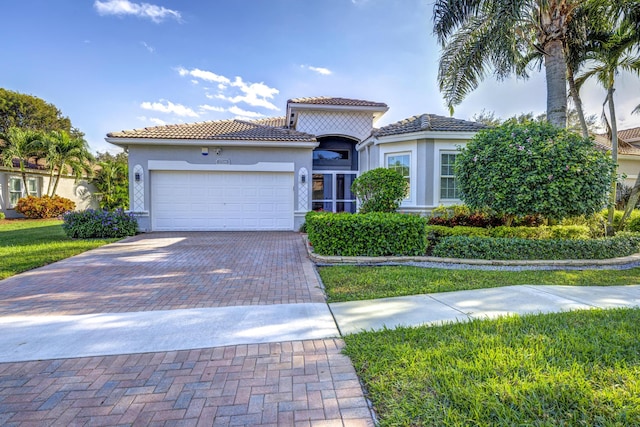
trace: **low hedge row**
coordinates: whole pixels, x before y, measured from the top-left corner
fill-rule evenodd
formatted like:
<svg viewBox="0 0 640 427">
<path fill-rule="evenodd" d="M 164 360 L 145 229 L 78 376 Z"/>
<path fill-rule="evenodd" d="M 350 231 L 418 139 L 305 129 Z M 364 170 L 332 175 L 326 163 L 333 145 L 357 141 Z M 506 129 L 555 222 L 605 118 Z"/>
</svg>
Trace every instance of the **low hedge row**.
<svg viewBox="0 0 640 427">
<path fill-rule="evenodd" d="M 420 256 L 426 254 L 426 237 L 425 233 L 426 219 L 418 216 L 393 213 L 374 213 L 360 214 L 317 212 L 311 212 L 306 215 L 306 229 L 309 240 L 316 254 L 330 256 Z"/>
<path fill-rule="evenodd" d="M 47 196 L 38 197 L 30 195 L 19 199 L 16 205 L 15 210 L 30 219 L 45 219 L 58 217 L 69 211 L 73 211 L 76 206 L 72 200 L 55 195 L 51 197 Z"/>
<path fill-rule="evenodd" d="M 435 245 L 432 251 L 432 256 L 471 259 L 520 260 L 600 259 L 604 259 L 631 255 L 640 251 L 640 234 L 634 233 L 620 233 L 614 237 L 609 238 L 585 240 L 557 239 L 539 240 L 515 238 L 493 238 L 458 236 L 445 237 Z"/>
<path fill-rule="evenodd" d="M 531 227 L 523 226 L 515 227 L 501 226 L 493 228 L 485 228 L 461 226 L 451 227 L 432 225 L 428 225 L 425 229 L 431 240 L 452 236 L 484 237 L 503 238 L 546 239 L 590 239 L 590 233 L 589 227 L 585 225 L 565 225 L 547 226 Z"/>
</svg>

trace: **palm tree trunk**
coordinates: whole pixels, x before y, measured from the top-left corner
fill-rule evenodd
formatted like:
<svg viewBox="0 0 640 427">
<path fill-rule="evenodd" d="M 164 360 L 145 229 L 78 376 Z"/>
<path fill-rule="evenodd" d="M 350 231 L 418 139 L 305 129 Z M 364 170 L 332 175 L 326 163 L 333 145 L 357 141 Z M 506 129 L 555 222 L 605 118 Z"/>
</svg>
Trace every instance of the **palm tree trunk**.
<svg viewBox="0 0 640 427">
<path fill-rule="evenodd" d="M 615 166 L 614 174 L 612 178 L 610 200 L 610 204 L 608 212 L 608 224 L 612 231 L 613 229 L 613 224 L 616 196 L 617 177 L 618 159 L 618 146 L 617 127 L 614 102 L 613 97 L 614 89 L 613 85 L 609 85 L 607 93 L 607 101 L 609 106 L 611 129 L 612 155 L 612 159 Z"/>
<path fill-rule="evenodd" d="M 52 197 L 56 194 L 57 188 L 61 177 L 63 166 L 64 168 L 64 163 L 60 163 L 59 165 L 58 163 L 58 169 L 56 178 L 51 196 Z"/>
<path fill-rule="evenodd" d="M 547 120 L 552 124 L 561 128 L 566 128 L 567 120 L 567 90 L 566 86 L 567 72 L 566 60 L 564 54 L 563 44 L 561 40 L 552 40 L 544 46 L 545 69 L 546 73 L 547 101 Z"/>
<path fill-rule="evenodd" d="M 567 65 L 567 81 L 568 79 L 570 93 L 574 103 L 578 116 L 583 137 L 585 138 L 589 138 L 589 131 L 586 122 L 583 109 L 582 102 L 580 97 L 579 92 L 575 84 L 574 74 L 572 66 Z"/>
<path fill-rule="evenodd" d="M 633 187 L 623 215 L 620 222 L 619 228 L 622 230 L 627 220 L 630 216 L 635 207 L 640 199 L 640 171 Z"/>
<path fill-rule="evenodd" d="M 54 165 L 50 165 L 49 181 L 48 184 L 47 191 L 46 195 L 52 197 L 53 195 L 51 192 L 52 183 L 54 179 L 54 172 L 55 168 Z"/>
<path fill-rule="evenodd" d="M 28 194 L 27 189 L 27 178 L 25 166 L 25 163 L 23 159 L 19 159 L 19 164 L 20 168 L 23 184 L 21 196 L 24 197 Z"/>
</svg>

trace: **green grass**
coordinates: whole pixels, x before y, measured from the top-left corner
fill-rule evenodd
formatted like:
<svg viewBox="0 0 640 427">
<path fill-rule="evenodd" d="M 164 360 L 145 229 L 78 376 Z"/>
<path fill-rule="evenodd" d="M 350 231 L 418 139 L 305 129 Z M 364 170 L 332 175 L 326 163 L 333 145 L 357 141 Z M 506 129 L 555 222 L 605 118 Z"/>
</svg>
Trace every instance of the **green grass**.
<svg viewBox="0 0 640 427">
<path fill-rule="evenodd" d="M 624 270 L 570 270 L 548 271 L 497 271 L 433 269 L 408 266 L 382 266 L 376 267 L 354 266 L 319 267 L 319 273 L 325 286 L 329 302 L 351 301 L 420 294 L 529 284 L 542 285 L 607 286 L 640 284 L 640 268 Z"/>
<path fill-rule="evenodd" d="M 8 220 L 0 221 L 0 280 L 25 271 L 51 263 L 118 240 L 119 239 L 93 239 L 85 240 L 68 238 L 63 231 L 60 220 Z"/>
<path fill-rule="evenodd" d="M 522 316 L 445 325 L 440 327 L 403 328 L 376 332 L 365 332 L 345 337 L 347 354 L 351 359 L 369 394 L 382 426 L 640 426 L 640 310 L 616 309 L 583 311 L 555 314 Z"/>
</svg>

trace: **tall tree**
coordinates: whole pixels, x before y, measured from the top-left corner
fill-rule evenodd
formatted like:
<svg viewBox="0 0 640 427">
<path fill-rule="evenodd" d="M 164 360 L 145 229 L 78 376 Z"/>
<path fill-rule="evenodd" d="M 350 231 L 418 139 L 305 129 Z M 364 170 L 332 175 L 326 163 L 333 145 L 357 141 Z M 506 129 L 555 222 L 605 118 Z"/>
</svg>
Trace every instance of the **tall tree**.
<svg viewBox="0 0 640 427">
<path fill-rule="evenodd" d="M 27 129 L 27 130 L 16 127 L 10 127 L 2 134 L 0 134 L 0 138 L 3 142 L 0 148 L 0 155 L 5 166 L 10 167 L 14 167 L 14 158 L 18 161 L 23 183 L 22 191 L 24 196 L 27 188 L 27 181 L 26 168 L 30 158 L 39 155 L 41 148 L 40 144 L 41 134 L 36 131 Z"/>
<path fill-rule="evenodd" d="M 586 52 L 585 57 L 590 67 L 576 78 L 576 85 L 579 89 L 588 79 L 595 78 L 607 92 L 603 105 L 603 117 L 612 145 L 612 159 L 617 166 L 618 160 L 618 145 L 617 124 L 614 97 L 616 78 L 621 71 L 626 71 L 640 76 L 640 48 L 639 37 L 635 30 L 635 26 L 630 24 L 627 20 L 609 21 L 609 29 L 592 35 L 589 42 L 590 46 Z M 608 215 L 609 228 L 613 226 L 616 192 L 616 180 L 614 179 L 611 185 L 610 203 Z M 608 121 L 604 106 L 608 107 L 609 118 Z M 606 13 L 607 9 L 603 9 L 603 13 Z"/>
<path fill-rule="evenodd" d="M 42 144 L 45 149 L 47 163 L 50 170 L 50 178 L 47 193 L 52 196 L 56 194 L 57 188 L 62 174 L 70 171 L 78 180 L 84 175 L 91 176 L 92 172 L 91 164 L 93 157 L 90 152 L 87 142 L 83 138 L 71 137 L 66 131 L 51 131 L 42 138 Z"/>
<path fill-rule="evenodd" d="M 34 96 L 21 93 L 0 88 L 0 134 L 5 133 L 11 127 L 18 127 L 24 129 L 38 130 L 42 131 L 63 130 L 67 132 L 72 132 L 71 122 L 69 118 L 62 115 L 61 111 L 54 105 Z"/>
<path fill-rule="evenodd" d="M 96 157 L 98 161 L 99 168 L 92 182 L 101 194 L 100 205 L 103 209 L 112 209 L 121 208 L 126 209 L 129 207 L 128 184 L 128 161 L 126 153 L 121 153 L 114 155 L 107 153 L 98 153 Z"/>
<path fill-rule="evenodd" d="M 553 124 L 560 127 L 566 127 L 567 101 L 567 64 L 564 47 L 569 27 L 576 12 L 585 1 L 576 0 L 436 0 L 434 8 L 434 31 L 443 48 L 440 60 L 438 77 L 440 88 L 450 109 L 461 102 L 468 93 L 474 90 L 485 77 L 489 69 L 493 69 L 495 76 L 500 80 L 512 75 L 524 78 L 528 77 L 526 67 L 534 57 L 533 51 L 543 54 L 547 88 L 547 119 Z"/>
</svg>

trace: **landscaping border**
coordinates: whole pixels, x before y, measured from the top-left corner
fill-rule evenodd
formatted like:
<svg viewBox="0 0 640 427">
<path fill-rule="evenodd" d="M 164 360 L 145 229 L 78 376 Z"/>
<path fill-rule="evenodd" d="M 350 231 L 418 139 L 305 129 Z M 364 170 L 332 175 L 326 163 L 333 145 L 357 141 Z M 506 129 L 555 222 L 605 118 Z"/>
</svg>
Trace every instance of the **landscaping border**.
<svg viewBox="0 0 640 427">
<path fill-rule="evenodd" d="M 488 260 L 476 259 L 442 258 L 430 256 L 394 256 L 376 257 L 354 256 L 325 256 L 314 254 L 312 247 L 309 243 L 307 235 L 303 234 L 303 239 L 308 255 L 313 262 L 324 264 L 346 264 L 355 265 L 360 264 L 364 265 L 396 263 L 425 263 L 460 264 L 488 266 L 522 266 L 555 267 L 563 266 L 570 267 L 591 267 L 610 266 L 614 265 L 618 266 L 636 263 L 640 263 L 640 252 L 629 256 L 608 259 L 582 260 Z"/>
</svg>

